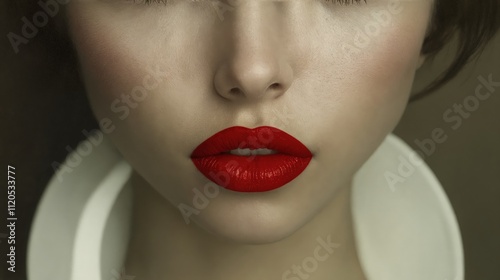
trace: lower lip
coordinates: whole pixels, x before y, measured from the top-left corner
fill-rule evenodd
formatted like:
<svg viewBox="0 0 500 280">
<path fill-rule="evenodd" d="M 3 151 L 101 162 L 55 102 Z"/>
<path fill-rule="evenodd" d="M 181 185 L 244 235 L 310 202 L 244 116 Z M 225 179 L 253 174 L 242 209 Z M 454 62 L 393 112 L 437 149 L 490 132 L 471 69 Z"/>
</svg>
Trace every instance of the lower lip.
<svg viewBox="0 0 500 280">
<path fill-rule="evenodd" d="M 197 168 L 209 179 L 218 185 L 227 189 L 239 192 L 263 192 L 272 190 L 281 187 L 300 175 L 309 164 L 311 157 L 297 157 L 289 155 L 281 154 L 241 156 L 229 154 L 219 154 L 221 155 L 210 156 L 192 159 Z"/>
</svg>

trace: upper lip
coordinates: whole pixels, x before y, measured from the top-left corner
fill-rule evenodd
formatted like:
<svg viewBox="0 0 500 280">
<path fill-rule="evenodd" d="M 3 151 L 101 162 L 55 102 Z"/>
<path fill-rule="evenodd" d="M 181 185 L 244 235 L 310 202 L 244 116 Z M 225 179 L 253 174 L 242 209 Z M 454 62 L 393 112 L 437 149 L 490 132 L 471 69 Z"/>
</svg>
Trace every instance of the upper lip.
<svg viewBox="0 0 500 280">
<path fill-rule="evenodd" d="M 277 128 L 269 126 L 263 126 L 252 129 L 240 126 L 230 127 L 218 132 L 201 143 L 191 154 L 191 158 L 205 157 L 219 155 L 238 148 L 243 149 L 247 148 L 254 149 L 265 148 L 277 151 L 278 153 L 297 157 L 311 157 L 312 155 L 308 148 L 297 139 L 285 132 Z"/>
</svg>

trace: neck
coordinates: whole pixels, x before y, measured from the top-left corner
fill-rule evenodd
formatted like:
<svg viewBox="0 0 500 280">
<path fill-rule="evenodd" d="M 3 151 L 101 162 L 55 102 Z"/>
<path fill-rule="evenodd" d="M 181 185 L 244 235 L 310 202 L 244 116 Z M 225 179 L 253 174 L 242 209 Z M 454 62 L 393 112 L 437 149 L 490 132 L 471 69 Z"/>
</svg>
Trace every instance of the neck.
<svg viewBox="0 0 500 280">
<path fill-rule="evenodd" d="M 144 280 L 161 279 L 239 279 L 243 280 L 258 279 L 330 279 L 334 277 L 341 279 L 364 279 L 357 256 L 352 225 L 350 185 L 340 189 L 334 198 L 314 219 L 290 236 L 273 244 L 255 245 L 241 244 L 226 240 L 213 235 L 194 224 L 186 224 L 180 212 L 138 175 L 134 173 L 132 180 L 134 195 L 134 207 L 132 221 L 131 238 L 126 259 L 125 268 L 128 274 Z"/>
</svg>

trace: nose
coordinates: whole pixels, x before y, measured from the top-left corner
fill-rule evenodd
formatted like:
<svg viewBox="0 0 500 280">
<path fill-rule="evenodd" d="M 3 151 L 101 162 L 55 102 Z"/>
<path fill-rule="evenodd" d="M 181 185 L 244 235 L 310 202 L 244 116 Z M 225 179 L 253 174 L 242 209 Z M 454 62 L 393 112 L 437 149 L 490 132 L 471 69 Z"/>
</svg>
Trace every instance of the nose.
<svg viewBox="0 0 500 280">
<path fill-rule="evenodd" d="M 293 71 L 287 59 L 284 44 L 280 37 L 280 30 L 284 25 L 280 20 L 279 14 L 269 1 L 240 1 L 237 5 L 220 24 L 224 32 L 222 37 L 226 40 L 219 40 L 221 59 L 215 72 L 214 85 L 218 94 L 226 99 L 234 101 L 257 101 L 267 99 L 274 99 L 284 94 L 290 86 L 293 80 Z"/>
</svg>

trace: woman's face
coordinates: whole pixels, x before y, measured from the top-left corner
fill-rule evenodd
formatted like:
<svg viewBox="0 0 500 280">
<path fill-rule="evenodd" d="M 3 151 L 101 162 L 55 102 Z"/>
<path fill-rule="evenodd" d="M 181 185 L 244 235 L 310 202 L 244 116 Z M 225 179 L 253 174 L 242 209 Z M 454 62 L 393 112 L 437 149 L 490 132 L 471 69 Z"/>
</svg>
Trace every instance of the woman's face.
<svg viewBox="0 0 500 280">
<path fill-rule="evenodd" d="M 166 3 L 144 3 L 127 0 L 73 0 L 67 8 L 70 32 L 80 60 L 84 79 L 92 108 L 103 129 L 132 166 L 169 204 L 193 211 L 188 219 L 208 231 L 227 238 L 244 242 L 263 243 L 279 240 L 291 234 L 309 221 L 332 200 L 340 188 L 349 187 L 353 176 L 395 126 L 405 109 L 416 70 L 421 60 L 420 52 L 432 8 L 432 0 L 369 0 L 356 4 L 340 5 L 333 0 L 247 1 L 209 1 L 171 0 Z M 210 181 L 199 172 L 189 157 L 199 144 L 215 133 L 231 126 L 257 127 L 270 126 L 276 127 L 295 137 L 308 147 L 313 156 L 307 168 L 296 178 L 282 187 L 268 192 L 243 193 L 221 189 L 217 195 L 200 200 L 199 193 L 205 193 Z"/>
</svg>

